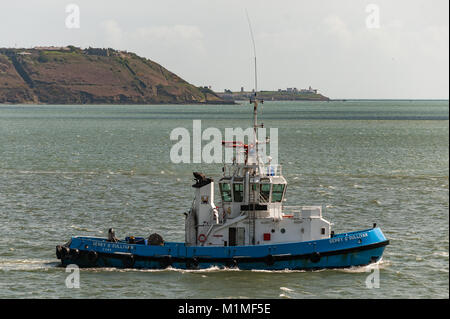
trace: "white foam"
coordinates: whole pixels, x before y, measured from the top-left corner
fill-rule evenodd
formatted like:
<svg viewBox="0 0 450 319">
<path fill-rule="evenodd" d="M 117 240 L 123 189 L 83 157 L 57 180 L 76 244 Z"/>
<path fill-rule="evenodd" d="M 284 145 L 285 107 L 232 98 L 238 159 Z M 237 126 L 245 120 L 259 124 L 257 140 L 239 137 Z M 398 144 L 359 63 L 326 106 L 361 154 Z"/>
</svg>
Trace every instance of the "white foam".
<svg viewBox="0 0 450 319">
<path fill-rule="evenodd" d="M 444 251 L 442 252 L 435 252 L 432 254 L 438 256 L 443 257 L 449 257 L 449 252 Z"/>
<path fill-rule="evenodd" d="M 233 268 L 220 268 L 216 266 L 204 269 L 184 269 L 174 268 L 170 266 L 164 269 L 145 269 L 129 268 L 125 269 L 112 267 L 94 268 L 84 268 L 83 270 L 87 271 L 100 272 L 104 271 L 109 272 L 164 272 L 168 272 L 191 273 L 210 273 L 214 272 L 235 271 L 240 271 L 239 269 Z"/>
<path fill-rule="evenodd" d="M 385 268 L 391 264 L 387 261 L 385 261 L 381 258 L 378 262 L 374 263 L 364 266 L 353 266 L 349 268 L 338 268 L 334 270 L 345 272 L 348 273 L 361 273 L 368 272 L 373 269 L 381 269 Z"/>
<path fill-rule="evenodd" d="M 69 226 L 74 229 L 79 231 L 92 232 L 96 232 L 95 230 L 91 230 L 87 228 L 74 225 Z"/>
<path fill-rule="evenodd" d="M 8 259 L 6 260 L 0 260 L 0 270 L 6 271 L 29 270 L 41 270 L 39 269 L 45 270 L 58 264 L 55 260 L 32 259 Z"/>
</svg>

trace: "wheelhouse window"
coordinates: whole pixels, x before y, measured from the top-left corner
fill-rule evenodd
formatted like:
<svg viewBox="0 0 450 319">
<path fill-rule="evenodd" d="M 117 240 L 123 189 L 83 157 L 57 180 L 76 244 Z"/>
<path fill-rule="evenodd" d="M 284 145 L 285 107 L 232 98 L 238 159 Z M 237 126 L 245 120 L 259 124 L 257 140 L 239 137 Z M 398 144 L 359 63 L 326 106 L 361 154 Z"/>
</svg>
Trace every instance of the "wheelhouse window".
<svg viewBox="0 0 450 319">
<path fill-rule="evenodd" d="M 269 202 L 270 195 L 270 191 L 271 185 L 269 184 L 260 184 L 260 191 L 261 197 L 265 202 Z"/>
<path fill-rule="evenodd" d="M 229 183 L 222 183 L 220 184 L 219 184 L 221 196 L 223 202 L 230 202 L 232 201 L 231 192 L 231 188 Z"/>
<path fill-rule="evenodd" d="M 281 202 L 283 198 L 283 194 L 285 186 L 284 184 L 275 184 L 273 185 L 272 194 L 272 202 Z"/>
<path fill-rule="evenodd" d="M 234 185 L 233 183 L 233 191 L 234 201 L 237 202 L 242 202 L 243 200 L 243 184 L 239 183 L 235 183 Z"/>
</svg>

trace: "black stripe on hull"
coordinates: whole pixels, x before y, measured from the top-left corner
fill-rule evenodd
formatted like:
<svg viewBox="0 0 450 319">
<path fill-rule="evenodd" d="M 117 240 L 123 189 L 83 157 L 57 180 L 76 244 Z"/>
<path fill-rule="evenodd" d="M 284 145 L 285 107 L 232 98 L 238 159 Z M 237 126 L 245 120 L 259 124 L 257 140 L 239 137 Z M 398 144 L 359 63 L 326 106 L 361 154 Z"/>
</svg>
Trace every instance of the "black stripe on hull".
<svg viewBox="0 0 450 319">
<path fill-rule="evenodd" d="M 237 267 L 239 263 L 264 262 L 269 265 L 279 261 L 295 260 L 308 259 L 313 260 L 318 257 L 317 253 L 294 255 L 269 255 L 261 257 L 238 257 L 216 258 L 200 256 L 188 257 L 158 256 L 146 256 L 134 255 L 127 253 L 107 253 L 97 252 L 99 258 L 111 258 L 125 260 L 125 265 L 129 262 L 129 268 L 133 268 L 134 262 L 139 261 L 160 262 L 161 266 L 156 268 L 166 268 L 174 263 L 186 263 L 186 268 L 196 269 L 199 263 L 218 263 Z M 333 251 L 319 252 L 320 258 L 328 256 L 341 255 L 374 249 L 389 245 L 389 240 L 378 243 Z M 89 251 L 84 250 L 80 250 L 78 255 L 75 259 L 68 256 L 60 258 L 63 265 L 79 262 L 79 267 L 98 267 L 96 259 L 94 262 L 88 260 Z M 342 267 L 329 267 L 332 268 L 346 268 L 350 266 Z M 309 267 L 306 269 L 315 269 Z M 322 269 L 327 267 L 318 267 Z"/>
</svg>

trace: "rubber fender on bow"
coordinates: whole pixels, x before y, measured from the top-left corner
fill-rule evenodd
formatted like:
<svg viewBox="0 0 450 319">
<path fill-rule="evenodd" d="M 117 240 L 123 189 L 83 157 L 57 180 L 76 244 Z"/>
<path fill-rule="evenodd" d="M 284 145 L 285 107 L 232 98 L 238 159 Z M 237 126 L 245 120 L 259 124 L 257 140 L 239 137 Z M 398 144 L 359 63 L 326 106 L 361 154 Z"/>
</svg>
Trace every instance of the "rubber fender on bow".
<svg viewBox="0 0 450 319">
<path fill-rule="evenodd" d="M 62 247 L 61 245 L 57 245 L 56 248 L 56 255 L 57 259 L 61 259 L 62 255 Z"/>
<path fill-rule="evenodd" d="M 80 254 L 79 250 L 75 248 L 76 249 L 70 249 L 69 254 L 69 255 L 72 259 L 76 259 L 78 258 Z"/>
<path fill-rule="evenodd" d="M 65 258 L 69 256 L 70 252 L 70 249 L 69 248 L 65 246 L 61 246 L 61 258 Z"/>
</svg>

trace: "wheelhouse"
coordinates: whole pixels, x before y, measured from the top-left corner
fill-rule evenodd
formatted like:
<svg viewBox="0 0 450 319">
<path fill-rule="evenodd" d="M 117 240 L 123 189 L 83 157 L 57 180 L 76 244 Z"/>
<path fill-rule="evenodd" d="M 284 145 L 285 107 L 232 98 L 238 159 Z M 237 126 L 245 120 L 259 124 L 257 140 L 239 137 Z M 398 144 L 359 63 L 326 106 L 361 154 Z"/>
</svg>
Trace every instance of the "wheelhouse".
<svg viewBox="0 0 450 319">
<path fill-rule="evenodd" d="M 219 182 L 219 187 L 220 197 L 223 204 L 236 203 L 263 203 L 267 204 L 274 203 L 282 203 L 285 197 L 287 183 L 283 177 L 254 179 L 245 180 L 245 178 L 222 178 Z"/>
</svg>

